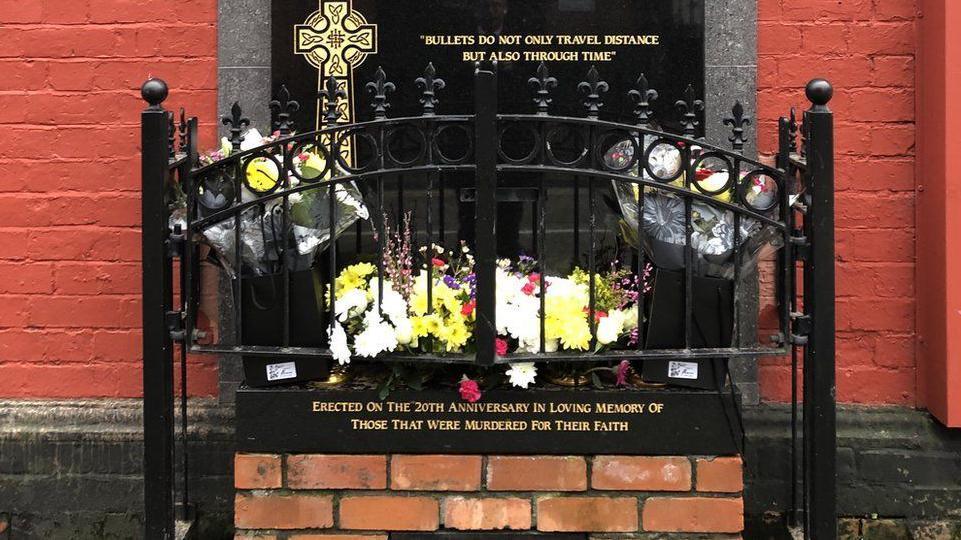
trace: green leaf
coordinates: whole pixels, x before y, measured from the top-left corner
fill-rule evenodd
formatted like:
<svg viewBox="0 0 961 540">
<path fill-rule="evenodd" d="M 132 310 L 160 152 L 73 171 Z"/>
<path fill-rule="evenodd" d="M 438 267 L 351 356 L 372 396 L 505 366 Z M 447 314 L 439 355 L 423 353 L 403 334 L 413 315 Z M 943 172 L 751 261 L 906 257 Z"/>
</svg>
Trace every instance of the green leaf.
<svg viewBox="0 0 961 540">
<path fill-rule="evenodd" d="M 601 380 L 597 373 L 595 372 L 596 373 L 591 373 L 591 378 L 593 386 L 597 389 L 603 389 L 603 385 Z"/>
</svg>

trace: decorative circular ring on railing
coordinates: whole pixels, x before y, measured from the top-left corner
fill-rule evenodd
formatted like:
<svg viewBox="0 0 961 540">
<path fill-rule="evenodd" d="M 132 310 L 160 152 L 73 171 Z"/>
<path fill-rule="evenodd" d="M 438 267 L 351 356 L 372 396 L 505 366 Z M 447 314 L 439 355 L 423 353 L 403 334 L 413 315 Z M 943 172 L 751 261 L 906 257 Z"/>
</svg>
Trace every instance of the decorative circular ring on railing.
<svg viewBox="0 0 961 540">
<path fill-rule="evenodd" d="M 529 164 L 535 160 L 542 142 L 539 134 L 533 125 L 527 123 L 511 122 L 500 129 L 498 135 L 498 154 L 502 160 L 510 164 L 517 165 L 524 165 Z M 521 157 L 511 156 L 505 148 L 507 141 L 513 147 L 519 147 L 520 152 L 526 152 L 525 148 L 519 145 L 525 145 L 529 143 L 531 149 Z M 515 130 L 521 130 L 525 135 L 530 137 L 530 139 L 524 140 L 504 140 Z"/>
<path fill-rule="evenodd" d="M 354 128 L 341 131 L 336 140 L 338 148 L 342 149 L 338 154 L 336 160 L 339 166 L 349 173 L 353 174 L 366 172 L 377 166 L 378 148 L 378 141 L 366 128 Z M 349 155 L 356 165 L 350 164 L 343 150 L 350 147 Z M 362 156 L 367 151 L 370 157 L 365 164 L 358 161 Z M 364 144 L 368 145 L 365 149 Z"/>
<path fill-rule="evenodd" d="M 596 136 L 594 145 L 595 149 L 595 158 L 603 170 L 620 173 L 631 170 L 638 158 L 638 144 L 633 134 L 626 130 L 620 129 L 611 129 Z"/>
<path fill-rule="evenodd" d="M 654 179 L 662 183 L 669 183 L 681 177 L 685 173 L 684 160 L 684 152 L 675 141 L 665 138 L 660 138 L 653 141 L 647 148 L 643 157 L 644 170 Z"/>
<path fill-rule="evenodd" d="M 766 213 L 778 206 L 781 191 L 782 187 L 778 181 L 766 171 L 756 170 L 747 174 L 740 180 L 737 190 L 738 200 L 746 207 L 760 213 Z"/>
<path fill-rule="evenodd" d="M 411 166 L 422 160 L 427 150 L 427 142 L 426 137 L 422 129 L 411 123 L 403 123 L 390 128 L 387 132 L 384 144 L 384 154 L 395 166 L 402 168 Z M 404 159 L 405 155 L 400 152 L 408 152 L 412 147 L 408 145 L 412 142 L 416 143 L 416 151 L 411 159 Z"/>
<path fill-rule="evenodd" d="M 276 157 L 264 150 L 250 155 L 243 164 L 241 171 L 244 184 L 249 190 L 258 195 L 267 195 L 277 190 L 283 184 L 283 169 Z"/>
<path fill-rule="evenodd" d="M 572 126 L 559 125 L 551 128 L 548 132 L 545 139 L 546 155 L 553 165 L 557 165 L 565 167 L 574 167 L 581 163 L 590 152 L 589 148 L 588 137 L 585 133 L 586 129 L 582 128 L 578 129 Z M 563 141 L 558 140 L 557 136 L 566 132 L 568 135 L 568 139 L 571 143 L 569 155 L 565 156 L 563 152 L 567 151 L 563 145 Z M 573 156 L 571 159 L 564 159 Z M 579 139 L 574 142 L 573 139 Z"/>
<path fill-rule="evenodd" d="M 458 165 L 467 162 L 471 157 L 473 150 L 473 142 L 470 131 L 465 125 L 457 124 L 442 124 L 436 128 L 432 136 L 432 148 L 434 153 L 443 164 L 452 165 Z M 463 154 L 458 157 L 451 157 L 444 149 L 447 144 L 443 141 L 445 132 L 449 136 L 453 133 L 458 133 L 462 135 L 462 140 L 453 142 L 455 148 L 463 148 Z M 454 139 L 458 138 L 455 134 Z M 449 147 L 448 150 L 454 150 Z"/>
<path fill-rule="evenodd" d="M 732 161 L 725 154 L 715 151 L 701 153 L 694 161 L 691 168 L 695 173 L 695 177 L 691 179 L 691 184 L 699 192 L 708 196 L 715 197 L 730 191 L 734 184 L 736 176 L 731 174 L 733 167 Z M 706 179 L 698 179 L 697 175 L 697 171 L 701 165 L 711 162 L 709 161 L 721 161 L 721 167 L 707 167 L 715 172 L 710 178 L 727 173 L 722 185 L 716 186 L 705 182 Z"/>
<path fill-rule="evenodd" d="M 218 168 L 214 168 L 200 178 L 196 185 L 196 194 L 198 203 L 204 208 L 210 211 L 218 211 L 226 208 L 233 204 L 236 198 L 235 181 L 229 177 L 224 169 Z"/>
<path fill-rule="evenodd" d="M 303 182 L 312 183 L 318 182 L 325 178 L 332 169 L 331 161 L 328 157 L 329 153 L 322 141 L 314 139 L 300 142 L 292 147 L 286 158 L 286 169 L 298 179 Z M 299 168 L 294 166 L 293 161 L 295 157 L 299 160 Z"/>
</svg>

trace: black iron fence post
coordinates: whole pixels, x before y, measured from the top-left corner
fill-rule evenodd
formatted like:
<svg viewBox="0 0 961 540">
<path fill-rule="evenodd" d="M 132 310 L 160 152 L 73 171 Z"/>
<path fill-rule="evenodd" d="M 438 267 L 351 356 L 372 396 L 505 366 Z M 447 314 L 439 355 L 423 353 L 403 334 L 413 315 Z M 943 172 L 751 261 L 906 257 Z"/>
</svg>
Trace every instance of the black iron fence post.
<svg viewBox="0 0 961 540">
<path fill-rule="evenodd" d="M 492 364 L 495 354 L 496 325 L 495 314 L 496 237 L 494 229 L 496 222 L 496 174 L 497 152 L 497 92 L 495 71 L 489 71 L 478 67 L 475 73 L 475 157 L 476 164 L 475 181 L 476 194 L 475 215 L 476 269 L 476 330 L 477 358 L 481 364 Z"/>
<path fill-rule="evenodd" d="M 142 245 L 143 353 L 144 483 L 145 539 L 172 539 L 174 535 L 173 473 L 174 411 L 173 376 L 173 344 L 165 319 L 172 305 L 172 265 L 167 252 L 168 218 L 164 192 L 169 172 L 168 115 L 161 105 L 168 93 L 167 85 L 159 79 L 149 79 L 141 88 L 142 97 L 149 105 L 142 113 Z"/>
<path fill-rule="evenodd" d="M 804 392 L 805 440 L 807 445 L 806 462 L 808 485 L 807 514 L 808 536 L 820 540 L 832 540 L 837 536 L 836 485 L 835 268 L 834 225 L 834 153 L 833 114 L 827 105 L 833 95 L 833 89 L 827 80 L 817 79 L 807 85 L 806 94 L 812 105 L 804 114 L 804 123 L 807 136 L 807 160 L 811 194 L 811 202 L 806 218 L 810 224 L 810 257 L 807 263 L 804 293 L 805 311 L 811 316 L 812 330 L 807 344 L 803 367 L 805 379 Z"/>
</svg>

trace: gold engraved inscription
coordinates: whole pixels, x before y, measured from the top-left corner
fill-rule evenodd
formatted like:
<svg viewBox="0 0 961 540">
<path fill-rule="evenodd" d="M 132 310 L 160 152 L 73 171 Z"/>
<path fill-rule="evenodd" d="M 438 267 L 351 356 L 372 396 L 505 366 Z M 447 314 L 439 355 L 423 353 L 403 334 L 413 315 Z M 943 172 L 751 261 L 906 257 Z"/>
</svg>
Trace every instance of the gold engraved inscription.
<svg viewBox="0 0 961 540">
<path fill-rule="evenodd" d="M 491 402 L 385 401 L 310 401 L 312 413 L 343 416 L 352 431 L 448 432 L 457 431 L 483 432 L 630 432 L 637 428 L 633 421 L 640 418 L 664 413 L 666 404 L 658 402 L 606 402 L 580 403 L 548 401 L 544 402 Z"/>
</svg>

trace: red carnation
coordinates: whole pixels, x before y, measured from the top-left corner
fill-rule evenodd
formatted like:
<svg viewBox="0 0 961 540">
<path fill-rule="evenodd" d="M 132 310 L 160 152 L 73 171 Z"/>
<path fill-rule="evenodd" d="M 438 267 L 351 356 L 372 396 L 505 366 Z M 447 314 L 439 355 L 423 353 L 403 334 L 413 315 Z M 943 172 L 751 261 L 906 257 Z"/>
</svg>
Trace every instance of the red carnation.
<svg viewBox="0 0 961 540">
<path fill-rule="evenodd" d="M 527 295 L 532 295 L 534 292 L 536 288 L 536 284 L 532 282 L 527 282 L 522 288 L 522 292 Z"/>
<path fill-rule="evenodd" d="M 474 311 L 476 306 L 476 300 L 473 299 L 463 305 L 461 311 L 462 316 L 467 317 L 471 315 Z"/>
<path fill-rule="evenodd" d="M 432 264 L 436 267 L 441 267 L 443 266 L 447 263 L 441 259 L 437 258 L 433 258 L 432 260 Z"/>
<path fill-rule="evenodd" d="M 461 380 L 459 384 L 459 392 L 462 399 L 468 402 L 473 403 L 479 401 L 483 397 L 477 382 L 466 377 L 466 374 Z"/>
<path fill-rule="evenodd" d="M 508 352 L 508 343 L 505 339 L 499 338 L 495 338 L 495 351 L 498 356 L 505 356 Z"/>
</svg>

